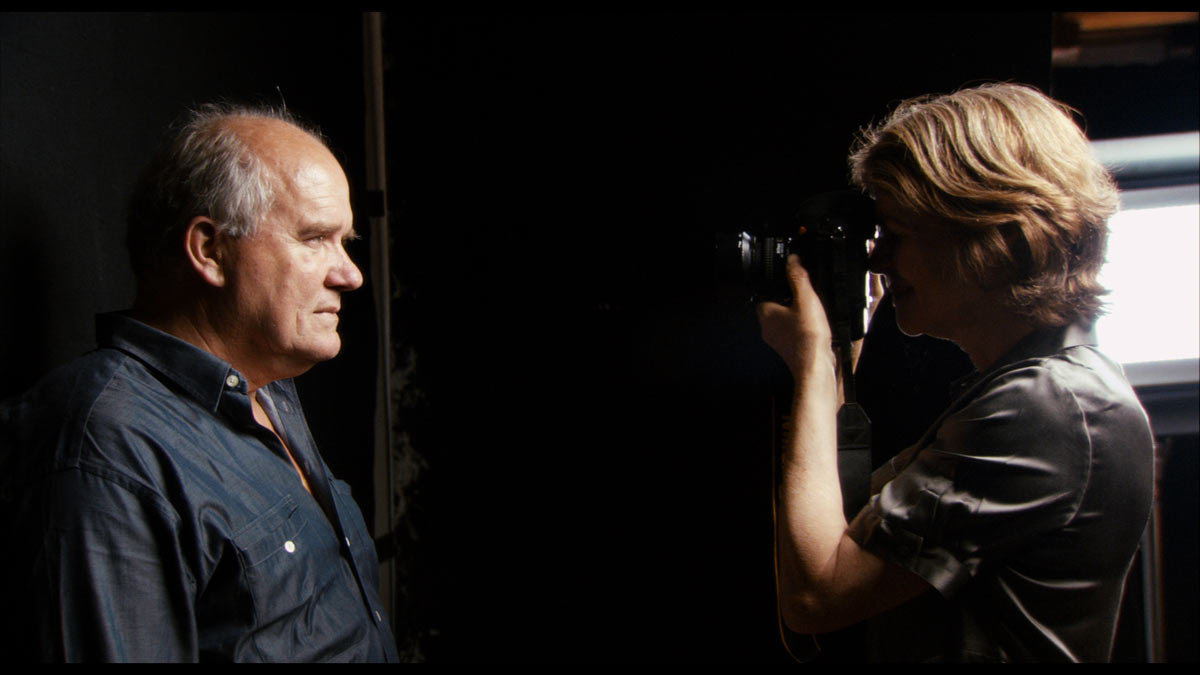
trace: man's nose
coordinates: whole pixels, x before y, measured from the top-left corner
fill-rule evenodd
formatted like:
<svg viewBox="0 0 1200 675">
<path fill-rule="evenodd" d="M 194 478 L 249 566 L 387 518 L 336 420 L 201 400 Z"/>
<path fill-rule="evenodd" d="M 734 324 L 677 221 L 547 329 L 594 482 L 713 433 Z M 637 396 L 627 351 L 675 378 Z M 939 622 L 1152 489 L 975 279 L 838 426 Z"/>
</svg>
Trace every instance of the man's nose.
<svg viewBox="0 0 1200 675">
<path fill-rule="evenodd" d="M 344 248 L 340 247 L 337 260 L 331 269 L 327 278 L 327 286 L 345 291 L 355 290 L 363 285 L 364 280 L 360 270 L 350 257 L 348 253 Z"/>
</svg>

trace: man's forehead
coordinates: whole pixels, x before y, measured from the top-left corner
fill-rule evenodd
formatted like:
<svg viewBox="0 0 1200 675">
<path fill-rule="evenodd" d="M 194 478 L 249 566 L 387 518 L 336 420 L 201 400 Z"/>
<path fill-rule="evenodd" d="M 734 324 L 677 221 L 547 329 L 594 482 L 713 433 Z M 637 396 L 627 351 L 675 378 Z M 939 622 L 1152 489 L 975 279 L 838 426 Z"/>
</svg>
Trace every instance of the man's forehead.
<svg viewBox="0 0 1200 675">
<path fill-rule="evenodd" d="M 227 124 L 248 145 L 255 155 L 282 175 L 290 177 L 310 163 L 335 165 L 341 170 L 340 165 L 322 141 L 303 129 L 285 121 L 269 118 L 244 116 L 232 118 Z"/>
<path fill-rule="evenodd" d="M 349 187 L 345 173 L 340 164 L 325 146 L 302 130 L 282 122 L 276 122 L 280 127 L 273 131 L 248 139 L 254 152 L 267 166 L 278 182 L 277 187 L 284 193 L 290 193 L 303 201 L 329 199 L 348 200 Z"/>
<path fill-rule="evenodd" d="M 293 173 L 286 177 L 281 176 L 281 190 L 277 195 L 270 217 L 283 219 L 287 230 L 294 230 L 296 234 L 322 234 L 331 236 L 353 231 L 353 213 L 349 197 L 349 187 L 344 174 L 336 164 L 310 162 L 303 164 Z"/>
</svg>

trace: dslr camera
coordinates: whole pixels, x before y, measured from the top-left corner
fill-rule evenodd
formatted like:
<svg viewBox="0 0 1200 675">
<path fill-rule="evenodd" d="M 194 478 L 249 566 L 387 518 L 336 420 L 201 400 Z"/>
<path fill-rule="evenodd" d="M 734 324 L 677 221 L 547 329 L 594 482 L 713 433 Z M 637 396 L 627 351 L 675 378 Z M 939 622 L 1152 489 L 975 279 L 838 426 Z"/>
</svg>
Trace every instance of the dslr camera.
<svg viewBox="0 0 1200 675">
<path fill-rule="evenodd" d="M 748 290 L 751 302 L 790 302 L 791 292 L 786 272 L 786 261 L 790 254 L 798 254 L 826 311 L 835 339 L 857 340 L 864 336 L 867 297 L 868 245 L 876 236 L 876 219 L 873 201 L 858 191 L 848 189 L 815 195 L 805 200 L 794 214 L 786 217 L 769 218 L 757 226 L 738 235 L 736 245 L 741 265 L 741 277 Z"/>
</svg>

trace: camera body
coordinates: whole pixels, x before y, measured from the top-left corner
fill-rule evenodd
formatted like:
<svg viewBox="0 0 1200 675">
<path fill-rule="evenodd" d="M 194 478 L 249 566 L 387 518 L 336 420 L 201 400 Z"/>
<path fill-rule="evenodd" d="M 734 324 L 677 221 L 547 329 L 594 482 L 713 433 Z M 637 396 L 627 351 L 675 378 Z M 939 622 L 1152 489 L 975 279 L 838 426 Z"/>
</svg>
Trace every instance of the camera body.
<svg viewBox="0 0 1200 675">
<path fill-rule="evenodd" d="M 790 302 L 791 292 L 786 271 L 787 257 L 793 253 L 799 256 L 823 305 L 835 338 L 857 340 L 864 336 L 869 265 L 868 244 L 876 235 L 876 219 L 873 201 L 858 191 L 842 190 L 815 195 L 806 200 L 793 216 L 766 220 L 755 232 L 743 231 L 737 241 L 743 277 L 753 302 L 771 301 L 785 303 Z"/>
</svg>

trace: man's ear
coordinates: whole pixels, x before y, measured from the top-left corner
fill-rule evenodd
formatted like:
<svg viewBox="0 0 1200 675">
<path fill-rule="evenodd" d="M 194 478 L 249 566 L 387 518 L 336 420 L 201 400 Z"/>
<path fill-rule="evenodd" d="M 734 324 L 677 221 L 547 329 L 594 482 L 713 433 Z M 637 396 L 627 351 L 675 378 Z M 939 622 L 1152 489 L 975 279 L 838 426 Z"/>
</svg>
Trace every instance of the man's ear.
<svg viewBox="0 0 1200 675">
<path fill-rule="evenodd" d="M 186 229 L 184 241 L 186 255 L 191 265 L 204 281 L 215 287 L 223 287 L 225 283 L 225 271 L 228 260 L 228 251 L 224 244 L 224 236 L 212 220 L 204 216 L 197 216 L 190 221 Z"/>
</svg>

